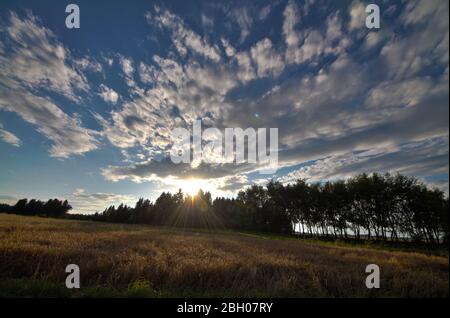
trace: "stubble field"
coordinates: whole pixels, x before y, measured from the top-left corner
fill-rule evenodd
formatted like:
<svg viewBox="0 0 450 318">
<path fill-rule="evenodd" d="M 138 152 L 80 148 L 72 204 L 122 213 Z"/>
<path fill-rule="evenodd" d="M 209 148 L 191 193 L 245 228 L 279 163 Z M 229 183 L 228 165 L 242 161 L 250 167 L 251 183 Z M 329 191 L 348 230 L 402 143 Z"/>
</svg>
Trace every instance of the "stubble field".
<svg viewBox="0 0 450 318">
<path fill-rule="evenodd" d="M 336 246 L 296 239 L 278 239 L 245 233 L 217 232 L 161 228 L 133 225 L 123 225 L 0 214 L 0 297 L 7 297 L 192 297 L 449 297 L 449 258 L 416 252 L 387 251 L 354 246 L 350 247 Z M 80 267 L 81 288 L 68 290 L 65 286 L 66 273 L 65 269 L 67 264 L 76 264 Z M 365 285 L 366 274 L 365 269 L 368 264 L 377 264 L 380 268 L 381 285 L 379 289 L 368 289 Z"/>
</svg>

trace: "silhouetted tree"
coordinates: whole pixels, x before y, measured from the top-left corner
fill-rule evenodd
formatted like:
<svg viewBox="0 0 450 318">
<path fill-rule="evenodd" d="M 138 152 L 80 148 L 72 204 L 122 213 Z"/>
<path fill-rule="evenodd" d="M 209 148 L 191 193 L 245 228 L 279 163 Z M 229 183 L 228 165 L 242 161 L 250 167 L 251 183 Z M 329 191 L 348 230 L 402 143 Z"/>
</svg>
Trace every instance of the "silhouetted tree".
<svg viewBox="0 0 450 318">
<path fill-rule="evenodd" d="M 65 215 L 68 211 L 72 209 L 67 200 L 63 201 L 56 199 L 50 199 L 45 203 L 39 200 L 33 199 L 30 200 L 26 199 L 20 199 L 14 206 L 7 208 L 5 212 L 23 215 L 36 215 L 54 217 L 59 217 Z"/>
<path fill-rule="evenodd" d="M 401 175 L 361 174 L 347 180 L 340 180 L 309 184 L 303 179 L 286 185 L 276 181 L 269 181 L 266 186 L 253 185 L 238 193 L 236 198 L 220 198 L 212 199 L 211 193 L 200 190 L 195 196 L 186 195 L 180 190 L 174 194 L 163 192 L 154 203 L 141 197 L 133 208 L 123 204 L 109 207 L 102 212 L 91 215 L 70 215 L 70 217 L 98 221 L 125 223 L 142 223 L 156 225 L 190 227 L 217 227 L 288 234 L 296 228 L 301 235 L 347 238 L 351 235 L 359 239 L 364 237 L 374 240 L 399 240 L 404 238 L 431 243 L 448 243 L 449 235 L 449 215 L 448 198 L 439 189 L 431 189 L 414 178 Z M 0 205 L 0 211 L 26 215 L 40 215 L 52 217 L 64 216 L 71 208 L 68 202 L 55 199 L 51 199 L 44 203 L 34 199 L 21 199 L 14 206 Z"/>
</svg>

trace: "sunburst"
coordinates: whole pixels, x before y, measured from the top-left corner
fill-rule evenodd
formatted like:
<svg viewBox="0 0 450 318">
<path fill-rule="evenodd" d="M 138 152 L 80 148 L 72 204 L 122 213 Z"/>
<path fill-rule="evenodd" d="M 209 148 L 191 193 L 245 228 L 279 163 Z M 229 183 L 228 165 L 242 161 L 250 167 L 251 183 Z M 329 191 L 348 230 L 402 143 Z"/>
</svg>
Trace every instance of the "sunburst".
<svg viewBox="0 0 450 318">
<path fill-rule="evenodd" d="M 191 196 L 195 196 L 198 192 L 201 189 L 205 191 L 208 190 L 208 186 L 205 180 L 204 180 L 192 178 L 190 179 L 180 180 L 180 187 L 183 192 L 190 195 Z"/>
</svg>

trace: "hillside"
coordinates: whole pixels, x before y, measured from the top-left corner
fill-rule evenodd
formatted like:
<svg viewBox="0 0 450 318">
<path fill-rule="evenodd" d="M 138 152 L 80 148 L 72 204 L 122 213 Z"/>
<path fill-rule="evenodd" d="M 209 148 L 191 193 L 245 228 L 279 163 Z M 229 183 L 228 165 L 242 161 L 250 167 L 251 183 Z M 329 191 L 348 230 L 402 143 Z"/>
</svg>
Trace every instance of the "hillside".
<svg viewBox="0 0 450 318">
<path fill-rule="evenodd" d="M 202 296 L 249 297 L 253 296 L 276 297 L 449 297 L 449 258 L 418 253 L 378 250 L 361 247 L 343 247 L 292 239 L 281 240 L 236 232 L 212 232 L 133 225 L 125 225 L 0 214 L 0 296 L 73 296 L 78 297 L 105 296 L 191 297 Z M 79 264 L 81 275 L 81 290 L 68 290 L 65 286 L 65 267 L 69 264 Z M 366 274 L 365 269 L 368 264 L 378 264 L 381 271 L 381 289 L 367 289 L 365 285 Z"/>
</svg>

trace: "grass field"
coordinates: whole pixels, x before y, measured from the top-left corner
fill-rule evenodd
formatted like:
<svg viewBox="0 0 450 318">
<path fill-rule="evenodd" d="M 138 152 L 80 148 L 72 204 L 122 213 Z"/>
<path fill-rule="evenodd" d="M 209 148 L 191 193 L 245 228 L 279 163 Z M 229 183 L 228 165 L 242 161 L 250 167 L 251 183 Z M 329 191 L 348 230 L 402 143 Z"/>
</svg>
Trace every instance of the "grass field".
<svg viewBox="0 0 450 318">
<path fill-rule="evenodd" d="M 23 297 L 35 296 L 54 297 L 288 297 L 449 297 L 449 262 L 447 257 L 415 252 L 389 251 L 357 246 L 342 246 L 298 239 L 279 239 L 242 233 L 201 231 L 150 227 L 146 226 L 109 224 L 0 214 L 0 297 L 18 296 Z M 81 274 L 81 288 L 69 290 L 65 286 L 65 266 L 72 263 L 79 265 Z M 380 265 L 381 289 L 366 289 L 365 284 L 365 266 L 373 263 Z"/>
</svg>

